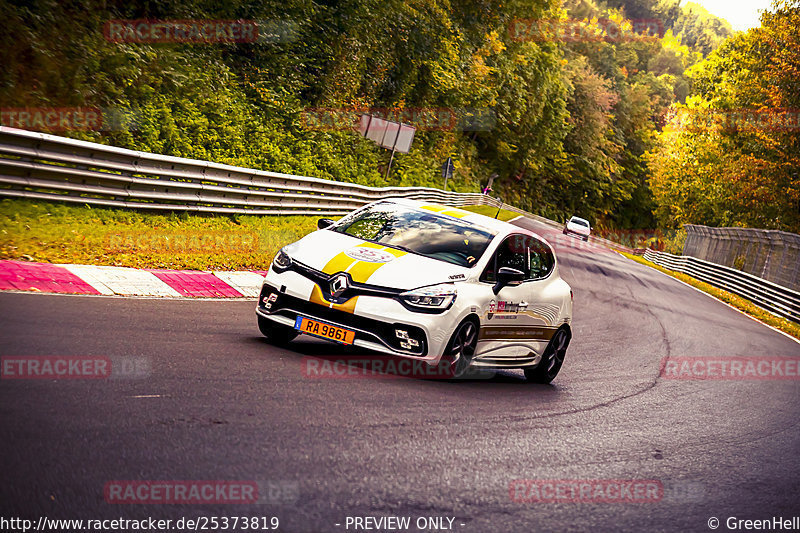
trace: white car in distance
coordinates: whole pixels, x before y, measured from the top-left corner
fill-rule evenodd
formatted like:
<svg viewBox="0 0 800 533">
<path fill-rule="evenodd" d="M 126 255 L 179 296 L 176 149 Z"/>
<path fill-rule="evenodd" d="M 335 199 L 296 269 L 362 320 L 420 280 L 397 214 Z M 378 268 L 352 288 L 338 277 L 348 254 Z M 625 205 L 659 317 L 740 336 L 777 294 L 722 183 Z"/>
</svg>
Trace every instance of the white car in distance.
<svg viewBox="0 0 800 533">
<path fill-rule="evenodd" d="M 585 241 L 588 241 L 591 231 L 591 225 L 587 220 L 579 217 L 573 216 L 567 221 L 563 231 L 563 235 L 574 234 L 580 237 Z"/>
</svg>

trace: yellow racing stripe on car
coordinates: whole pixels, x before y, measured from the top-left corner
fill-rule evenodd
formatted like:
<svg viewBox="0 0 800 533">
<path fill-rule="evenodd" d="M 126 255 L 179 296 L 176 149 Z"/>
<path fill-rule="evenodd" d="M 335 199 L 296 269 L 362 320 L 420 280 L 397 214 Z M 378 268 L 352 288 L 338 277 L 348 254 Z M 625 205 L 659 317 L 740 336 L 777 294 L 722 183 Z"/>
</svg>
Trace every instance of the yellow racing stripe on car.
<svg viewBox="0 0 800 533">
<path fill-rule="evenodd" d="M 387 263 L 376 263 L 360 261 L 357 261 L 348 271 L 353 281 L 357 283 L 366 283 L 369 278 L 380 268 Z"/>
<path fill-rule="evenodd" d="M 359 283 L 366 283 L 373 274 L 387 263 L 380 263 L 364 261 L 357 261 L 346 270 L 350 275 L 353 281 Z M 397 258 L 408 254 L 406 252 L 372 243 L 369 243 L 363 247 L 375 248 L 388 253 Z"/>
<path fill-rule="evenodd" d="M 451 208 L 447 210 L 439 213 L 441 214 L 449 216 L 456 218 L 463 218 L 470 215 L 475 214 L 464 210 L 455 208 Z"/>
<path fill-rule="evenodd" d="M 322 271 L 327 274 L 330 275 L 340 272 L 348 271 L 353 265 L 359 261 L 350 257 L 345 252 L 341 252 L 335 256 L 323 267 Z M 380 249 L 385 248 L 381 245 L 368 242 L 361 242 L 353 247 L 359 247 Z"/>
<path fill-rule="evenodd" d="M 387 263 L 377 262 L 363 261 L 351 258 L 344 251 L 335 256 L 323 267 L 322 271 L 326 274 L 331 275 L 340 272 L 346 272 L 350 274 L 352 280 L 359 283 L 364 283 L 380 268 Z M 396 257 L 400 257 L 408 253 L 376 243 L 367 242 L 363 242 L 355 247 L 377 249 L 388 253 Z"/>
<path fill-rule="evenodd" d="M 349 267 L 353 262 L 354 260 L 342 252 L 332 258 L 322 269 L 323 272 L 330 275 L 339 272 L 343 271 Z"/>
<path fill-rule="evenodd" d="M 435 204 L 428 204 L 420 206 L 420 209 L 424 209 L 430 211 L 438 213 L 447 209 L 447 207 L 441 205 Z"/>
<path fill-rule="evenodd" d="M 311 302 L 320 305 L 353 314 L 355 306 L 358 300 L 358 296 L 351 298 L 342 304 L 337 304 L 330 302 L 325 299 L 319 286 L 314 285 L 310 299 Z"/>
<path fill-rule="evenodd" d="M 348 256 L 343 252 L 340 252 L 331 259 L 328 262 L 322 269 L 323 272 L 329 275 L 345 271 L 356 261 L 352 258 Z M 372 243 L 362 242 L 358 246 L 364 246 Z"/>
<path fill-rule="evenodd" d="M 444 215 L 456 218 L 463 218 L 470 215 L 475 214 L 470 212 L 456 208 L 449 207 L 436 204 L 429 204 L 420 206 L 420 208 Z"/>
</svg>

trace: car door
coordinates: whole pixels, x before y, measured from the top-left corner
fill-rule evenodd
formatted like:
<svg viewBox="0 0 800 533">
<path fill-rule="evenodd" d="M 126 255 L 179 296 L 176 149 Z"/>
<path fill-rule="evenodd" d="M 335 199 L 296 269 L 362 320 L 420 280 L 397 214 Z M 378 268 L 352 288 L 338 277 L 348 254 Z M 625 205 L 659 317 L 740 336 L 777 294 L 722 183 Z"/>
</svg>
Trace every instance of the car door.
<svg viewBox="0 0 800 533">
<path fill-rule="evenodd" d="M 480 281 L 486 284 L 489 292 L 496 282 L 496 272 L 503 267 L 512 268 L 523 272 L 525 280 L 518 284 L 505 286 L 497 294 L 492 296 L 481 318 L 481 326 L 478 346 L 476 352 L 480 354 L 495 352 L 499 355 L 525 355 L 534 350 L 538 354 L 555 331 L 553 326 L 558 315 L 558 304 L 549 301 L 547 288 L 549 276 L 553 269 L 555 260 L 552 252 L 546 244 L 532 236 L 521 234 L 511 234 L 498 247 L 481 276 Z"/>
</svg>

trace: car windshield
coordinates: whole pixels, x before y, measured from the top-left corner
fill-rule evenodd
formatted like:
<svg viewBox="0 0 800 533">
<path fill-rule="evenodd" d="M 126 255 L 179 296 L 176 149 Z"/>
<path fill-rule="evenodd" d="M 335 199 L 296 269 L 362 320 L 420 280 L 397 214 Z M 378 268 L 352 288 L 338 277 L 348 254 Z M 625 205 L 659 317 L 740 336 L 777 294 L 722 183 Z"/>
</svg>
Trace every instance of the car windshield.
<svg viewBox="0 0 800 533">
<path fill-rule="evenodd" d="M 585 227 L 589 227 L 589 225 L 588 221 L 578 218 L 572 218 L 571 222 L 577 225 L 583 226 Z"/>
<path fill-rule="evenodd" d="M 494 234 L 455 218 L 387 202 L 377 204 L 344 219 L 330 229 L 361 239 L 401 249 L 413 253 L 465 267 L 471 267 L 476 264 L 493 238 Z"/>
</svg>

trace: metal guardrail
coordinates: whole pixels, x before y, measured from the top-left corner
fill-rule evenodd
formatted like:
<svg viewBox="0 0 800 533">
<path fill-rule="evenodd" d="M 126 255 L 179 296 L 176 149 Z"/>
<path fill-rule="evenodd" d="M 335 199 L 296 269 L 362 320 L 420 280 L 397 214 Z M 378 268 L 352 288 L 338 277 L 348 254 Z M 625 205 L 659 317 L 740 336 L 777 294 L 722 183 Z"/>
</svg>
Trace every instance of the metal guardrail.
<svg viewBox="0 0 800 533">
<path fill-rule="evenodd" d="M 800 293 L 745 272 L 690 256 L 677 256 L 663 252 L 648 250 L 644 253 L 644 259 L 670 270 L 684 273 L 716 287 L 738 295 L 773 313 L 796 322 L 800 323 Z"/>
<path fill-rule="evenodd" d="M 683 255 L 692 256 L 719 264 L 732 267 L 794 290 L 800 290 L 800 235 L 783 231 L 732 227 L 710 227 L 698 225 L 684 225 L 687 235 L 683 250 Z"/>
<path fill-rule="evenodd" d="M 424 187 L 371 187 L 350 183 L 257 170 L 204 161 L 153 154 L 41 133 L 0 126 L 0 196 L 50 200 L 119 208 L 192 211 L 205 213 L 271 215 L 343 215 L 374 200 L 400 197 L 434 202 L 450 206 L 485 205 L 504 208 L 558 229 L 563 228 L 562 224 L 517 208 L 484 194 L 450 192 Z M 631 249 L 608 240 L 592 236 L 589 241 L 611 248 L 633 253 Z"/>
<path fill-rule="evenodd" d="M 421 187 L 370 187 L 356 184 L 256 170 L 210 162 L 147 153 L 18 129 L 0 127 L 0 196 L 33 198 L 123 208 L 174 210 L 230 214 L 308 215 L 313 214 L 341 215 L 370 202 L 387 197 L 401 197 L 430 201 L 452 206 L 498 204 L 497 200 L 478 193 L 456 193 Z"/>
</svg>

